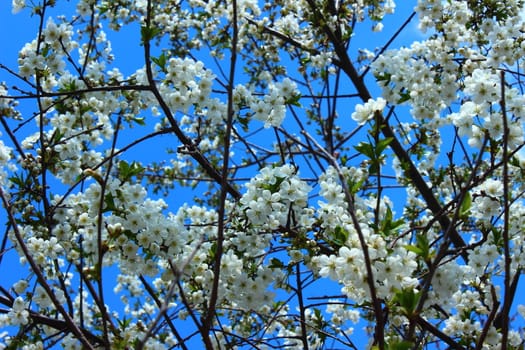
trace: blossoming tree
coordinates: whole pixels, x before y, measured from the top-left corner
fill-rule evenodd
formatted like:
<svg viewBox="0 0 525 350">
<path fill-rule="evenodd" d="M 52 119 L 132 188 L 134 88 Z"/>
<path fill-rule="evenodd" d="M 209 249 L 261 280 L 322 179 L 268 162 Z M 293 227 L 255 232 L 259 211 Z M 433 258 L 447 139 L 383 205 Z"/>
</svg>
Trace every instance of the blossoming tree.
<svg viewBox="0 0 525 350">
<path fill-rule="evenodd" d="M 21 349 L 63 348 L 70 349 L 258 348 L 489 349 L 522 349 L 525 309 L 519 299 L 520 276 L 525 265 L 525 159 L 523 148 L 525 27 L 521 0 L 420 0 L 411 5 L 410 13 L 396 12 L 394 0 L 285 0 L 273 1 L 225 0 L 126 0 L 36 1 L 12 0 L 12 12 L 38 19 L 34 39 L 19 50 L 17 68 L 1 62 L 0 109 L 0 191 L 5 227 L 1 242 L 0 263 L 0 278 L 0 348 Z M 392 45 L 416 18 L 426 35 L 406 47 L 394 49 Z M 112 51 L 111 38 L 123 31 L 133 56 Z M 390 34 L 376 47 L 365 47 L 364 35 L 378 43 L 380 30 Z M 126 74 L 117 63 L 127 59 L 137 66 Z M 395 28 L 385 19 L 398 15 Z"/>
</svg>

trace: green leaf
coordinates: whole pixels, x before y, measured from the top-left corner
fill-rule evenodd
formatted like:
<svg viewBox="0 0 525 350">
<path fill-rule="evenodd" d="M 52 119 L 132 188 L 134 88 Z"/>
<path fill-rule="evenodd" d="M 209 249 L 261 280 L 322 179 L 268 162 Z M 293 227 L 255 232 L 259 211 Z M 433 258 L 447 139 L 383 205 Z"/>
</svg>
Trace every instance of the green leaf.
<svg viewBox="0 0 525 350">
<path fill-rule="evenodd" d="M 104 202 L 105 206 L 102 212 L 104 213 L 108 212 L 112 212 L 117 211 L 117 208 L 115 204 L 114 197 L 112 193 L 107 193 L 104 198 Z"/>
<path fill-rule="evenodd" d="M 421 256 L 423 252 L 423 250 L 418 247 L 414 245 L 405 245 L 404 247 L 405 249 L 414 253 L 417 255 Z"/>
<path fill-rule="evenodd" d="M 393 214 L 391 209 L 388 205 L 387 207 L 385 215 L 385 216 L 381 222 L 379 227 L 380 231 L 379 233 L 384 235 L 385 236 L 390 236 L 393 232 L 396 229 L 402 225 L 403 225 L 404 221 L 403 219 L 395 220 L 394 221 Z"/>
<path fill-rule="evenodd" d="M 351 180 L 348 181 L 348 187 L 351 193 L 351 194 L 355 194 L 360 190 L 364 187 L 363 186 L 364 180 L 362 179 L 360 180 L 355 182 Z"/>
<path fill-rule="evenodd" d="M 108 7 L 106 6 L 100 6 L 98 7 L 99 15 L 102 15 L 108 11 Z"/>
<path fill-rule="evenodd" d="M 143 172 L 145 170 L 144 169 L 139 163 L 134 161 L 130 164 L 123 160 L 121 160 L 118 165 L 118 169 L 121 181 L 124 182 L 128 181 L 133 177 Z"/>
<path fill-rule="evenodd" d="M 469 212 L 471 208 L 472 202 L 472 198 L 470 194 L 471 193 L 467 191 L 464 197 L 460 207 L 460 215 L 463 216 L 468 215 Z"/>
<path fill-rule="evenodd" d="M 314 308 L 314 314 L 317 319 L 322 319 L 322 314 L 320 309 L 316 308 Z"/>
<path fill-rule="evenodd" d="M 65 134 L 61 133 L 59 129 L 55 129 L 55 130 L 52 136 L 52 144 L 56 144 L 60 143 L 64 135 Z"/>
<path fill-rule="evenodd" d="M 128 319 L 124 316 L 122 320 L 118 319 L 117 320 L 118 323 L 121 328 L 123 329 L 127 328 L 130 323 L 131 323 L 131 319 Z"/>
<path fill-rule="evenodd" d="M 424 259 L 424 261 L 429 261 L 431 257 L 431 254 L 429 241 L 425 234 L 417 234 L 416 237 L 416 243 L 413 245 L 406 245 L 405 248 L 406 249 L 415 253 Z"/>
<path fill-rule="evenodd" d="M 248 118 L 239 116 L 237 119 L 237 121 L 241 124 L 243 131 L 248 131 L 248 124 L 249 120 Z"/>
<path fill-rule="evenodd" d="M 516 167 L 521 168 L 520 161 L 518 158 L 519 157 L 514 156 L 510 159 L 509 164 L 510 164 Z M 475 158 L 475 154 L 474 153 L 473 158 Z"/>
<path fill-rule="evenodd" d="M 329 238 L 328 237 L 329 242 L 336 246 L 338 248 L 343 246 L 347 240 L 349 236 L 349 232 L 340 226 L 336 226 L 334 230 L 331 234 Z"/>
<path fill-rule="evenodd" d="M 41 55 L 44 57 L 47 57 L 49 53 L 50 49 L 48 45 L 45 45 L 42 49 Z"/>
<path fill-rule="evenodd" d="M 158 57 L 151 57 L 151 59 L 163 72 L 167 71 L 165 67 L 167 62 L 167 58 L 164 52 Z"/>
<path fill-rule="evenodd" d="M 400 305 L 404 314 L 409 318 L 413 316 L 419 302 L 420 297 L 422 292 L 414 292 L 414 289 L 408 289 L 406 290 L 402 290 L 395 293 L 394 300 L 396 302 Z"/>
<path fill-rule="evenodd" d="M 503 236 L 500 228 L 493 227 L 490 229 L 493 237 L 493 243 L 498 246 L 501 246 L 503 242 L 502 237 L 503 239 Z"/>
<path fill-rule="evenodd" d="M 270 261 L 269 267 L 272 268 L 276 268 L 281 269 L 285 266 L 282 261 L 276 258 L 272 258 Z"/>
<path fill-rule="evenodd" d="M 287 104 L 299 107 L 301 107 L 300 101 L 301 95 L 302 94 L 297 94 L 287 99 L 285 102 Z"/>
<path fill-rule="evenodd" d="M 391 137 L 387 137 L 389 138 L 382 139 L 377 142 L 376 147 L 376 155 L 381 155 L 383 152 L 393 140 L 393 138 Z"/>
<path fill-rule="evenodd" d="M 423 256 L 425 259 L 429 258 L 430 254 L 430 246 L 429 241 L 427 236 L 423 234 L 420 234 L 416 235 L 416 240 L 418 247 L 420 247 L 423 251 Z"/>
<path fill-rule="evenodd" d="M 9 177 L 9 181 L 16 185 L 20 187 L 24 186 L 25 182 L 24 178 L 23 180 L 23 175 L 19 175 L 18 177 L 16 176 Z"/>
<path fill-rule="evenodd" d="M 355 146 L 354 147 L 357 151 L 370 159 L 369 172 L 370 174 L 374 174 L 378 172 L 383 158 L 382 154 L 388 145 L 392 142 L 393 138 L 387 138 L 380 140 L 373 144 L 369 137 L 370 142 L 362 142 Z"/>
<path fill-rule="evenodd" d="M 391 82 L 391 79 L 392 75 L 388 73 L 386 73 L 380 72 L 382 73 L 377 73 L 375 76 L 377 81 L 386 81 L 387 84 Z"/>
<path fill-rule="evenodd" d="M 414 344 L 411 342 L 404 340 L 400 340 L 402 341 L 394 341 L 388 344 L 386 347 L 387 350 L 407 350 L 412 348 Z"/>
<path fill-rule="evenodd" d="M 217 251 L 217 244 L 215 241 L 210 247 L 209 251 L 209 255 L 211 259 L 214 259 Z"/>
<path fill-rule="evenodd" d="M 278 192 L 281 184 L 285 179 L 285 177 L 276 177 L 275 176 L 276 180 L 274 184 L 265 184 L 261 187 L 264 189 L 268 190 L 272 193 Z"/>
<path fill-rule="evenodd" d="M 142 26 L 141 29 L 141 42 L 143 43 L 151 41 L 154 37 L 161 33 L 161 29 L 157 27 L 152 27 Z"/>
<path fill-rule="evenodd" d="M 132 121 L 141 126 L 145 126 L 146 125 L 144 117 L 137 117 L 133 116 L 129 118 L 129 121 Z"/>
<path fill-rule="evenodd" d="M 354 150 L 355 149 L 360 153 L 371 159 L 373 159 L 375 155 L 374 148 L 372 144 L 364 142 L 360 142 L 358 145 L 354 146 Z"/>
<path fill-rule="evenodd" d="M 397 104 L 402 104 L 402 103 L 407 101 L 411 99 L 410 94 L 408 91 L 403 91 L 405 92 L 400 93 L 400 97 L 397 102 Z"/>
</svg>

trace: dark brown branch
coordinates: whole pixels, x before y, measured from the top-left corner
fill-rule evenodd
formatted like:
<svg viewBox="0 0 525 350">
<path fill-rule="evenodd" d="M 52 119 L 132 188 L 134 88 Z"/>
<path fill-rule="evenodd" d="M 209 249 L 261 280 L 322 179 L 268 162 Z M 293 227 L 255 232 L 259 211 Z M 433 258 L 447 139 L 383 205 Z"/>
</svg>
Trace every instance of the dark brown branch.
<svg viewBox="0 0 525 350">
<path fill-rule="evenodd" d="M 305 313 L 306 311 L 303 298 L 303 288 L 302 284 L 303 282 L 301 279 L 300 265 L 296 263 L 296 278 L 297 288 L 296 290 L 299 307 L 300 316 L 301 336 L 301 340 L 303 344 L 303 349 L 307 350 L 309 349 L 307 335 L 308 337 L 306 320 Z"/>
<path fill-rule="evenodd" d="M 192 140 L 186 136 L 180 128 L 171 111 L 158 89 L 154 80 L 151 65 L 151 48 L 149 40 L 144 40 L 144 49 L 146 73 L 150 89 L 156 99 L 169 122 L 175 134 L 184 146 L 193 159 L 195 159 L 208 175 L 215 180 L 217 184 L 222 184 L 223 180 L 222 176 L 219 172 L 199 150 Z M 230 195 L 231 195 L 238 200 L 241 196 L 240 192 L 230 183 L 228 182 L 224 185 Z M 149 28 L 151 20 L 151 14 L 149 10 L 147 13 L 145 26 Z M 148 5 L 151 10 L 151 1 L 148 1 Z"/>
<path fill-rule="evenodd" d="M 234 112 L 233 92 L 235 80 L 235 74 L 237 59 L 238 32 L 237 13 L 237 0 L 232 0 L 232 30 L 230 68 L 227 88 L 228 92 L 227 109 L 226 128 L 224 136 L 224 141 L 223 162 L 220 177 L 220 183 L 221 187 L 218 212 L 218 222 L 216 247 L 213 270 L 214 276 L 209 300 L 207 313 L 202 323 L 203 333 L 202 335 L 207 349 L 211 350 L 214 348 L 209 337 L 209 331 L 212 327 L 215 316 L 219 293 L 220 283 L 221 262 L 224 246 L 224 232 L 226 220 L 226 201 L 229 190 L 228 174 L 230 155 L 230 149 Z"/>
<path fill-rule="evenodd" d="M 510 207 L 509 200 L 510 190 L 509 186 L 508 151 L 508 145 L 509 129 L 507 119 L 505 95 L 505 72 L 500 70 L 500 81 L 501 95 L 500 104 L 503 122 L 503 153 L 502 157 L 503 167 L 503 230 L 502 234 L 504 254 L 504 298 L 501 312 L 498 316 L 498 322 L 501 323 L 501 332 L 502 334 L 501 349 L 506 350 L 508 345 L 507 343 L 509 328 L 509 313 L 514 297 L 514 293 L 511 289 L 511 268 L 512 260 L 510 250 L 509 223 L 510 217 Z M 520 274 L 518 269 L 515 273 Z"/>
<path fill-rule="evenodd" d="M 436 271 L 441 263 L 447 252 L 447 245 L 441 245 L 433 262 L 427 262 L 428 268 L 428 272 L 421 284 L 421 295 L 419 299 L 418 304 L 415 310 L 415 314 L 420 314 L 427 299 L 431 286 L 432 280 Z M 469 190 L 476 185 L 475 182 L 478 170 L 482 163 L 483 150 L 484 150 L 488 142 L 488 138 L 486 137 L 483 142 L 474 168 L 471 173 L 466 185 L 461 191 L 457 199 L 457 204 L 449 230 L 455 225 L 455 223 L 459 218 L 461 208 L 461 204 Z M 413 337 L 415 330 L 415 322 L 410 322 L 407 334 L 409 338 Z"/>
<path fill-rule="evenodd" d="M 50 92 L 40 91 L 35 94 L 29 93 L 25 95 L 0 95 L 0 98 L 3 98 L 16 100 L 31 99 L 43 98 L 62 97 L 72 97 L 88 93 L 97 92 L 120 91 L 149 91 L 151 90 L 150 86 L 146 85 L 109 85 L 105 86 L 91 87 L 72 91 L 54 92 Z"/>
<path fill-rule="evenodd" d="M 384 53 L 387 49 L 408 25 L 412 20 L 415 17 L 416 13 L 414 10 L 411 14 L 389 39 L 385 45 L 383 45 L 372 61 L 373 62 Z M 360 77 L 361 78 L 362 78 L 367 74 L 370 69 L 371 65 L 368 65 L 363 72 Z"/>
<path fill-rule="evenodd" d="M 48 284 L 42 271 L 36 263 L 28 249 L 18 228 L 17 222 L 12 211 L 12 207 L 8 201 L 1 186 L 0 187 L 0 196 L 3 203 L 2 203 L 7 213 L 8 220 L 12 225 L 15 238 L 23 253 L 36 276 L 38 283 L 42 286 L 60 315 L 64 318 L 67 327 L 79 340 L 87 349 L 94 349 L 84 334 L 80 329 L 71 316 L 70 316 L 56 297 L 50 285 Z"/>
<path fill-rule="evenodd" d="M 390 146 L 394 153 L 401 163 L 407 166 L 405 173 L 410 179 L 421 194 L 423 198 L 434 215 L 438 215 L 438 221 L 445 232 L 449 229 L 449 235 L 445 239 L 450 239 L 454 245 L 459 250 L 465 248 L 466 244 L 455 228 L 451 226 L 451 221 L 447 216 L 442 214 L 441 204 L 437 200 L 408 154 L 381 113 L 376 113 L 380 129 L 384 136 L 392 139 Z M 347 50 L 328 28 L 325 29 L 327 35 L 333 44 L 335 52 L 339 58 L 339 64 L 341 69 L 346 73 L 353 83 L 358 92 L 361 99 L 365 102 L 372 98 L 370 93 L 363 80 L 358 73 L 348 56 Z M 461 255 L 465 261 L 469 261 L 467 253 L 463 251 Z"/>
<path fill-rule="evenodd" d="M 465 348 L 457 343 L 457 342 L 446 334 L 441 331 L 436 327 L 420 316 L 417 316 L 417 322 L 422 328 L 423 329 L 433 334 L 434 335 L 443 342 L 450 346 L 451 349 L 460 350 L 465 350 Z"/>
<path fill-rule="evenodd" d="M 37 313 L 33 311 L 29 311 L 30 318 L 33 323 L 47 326 L 56 330 L 60 332 L 67 333 L 72 333 L 71 330 L 66 321 L 53 318 Z M 84 329 L 80 328 L 81 331 L 88 340 L 93 344 L 103 344 L 103 340 Z M 10 308 L 12 307 L 12 300 L 2 296 L 0 296 L 0 303 Z M 0 313 L 6 313 L 10 311 L 6 309 L 0 309 Z"/>
<path fill-rule="evenodd" d="M 114 154 L 115 154 L 117 140 L 119 133 L 122 118 L 119 114 L 114 133 L 107 167 L 103 182 L 100 185 L 100 198 L 97 219 L 97 242 L 98 252 L 96 270 L 98 290 L 98 297 L 100 301 L 99 309 L 102 316 L 102 323 L 104 331 L 104 336 L 107 343 L 109 344 L 108 324 L 111 320 L 107 311 L 104 300 L 103 265 L 103 257 L 104 253 L 102 236 L 103 234 L 103 223 L 104 217 L 103 213 L 104 207 L 105 195 L 111 172 L 115 158 Z"/>
<path fill-rule="evenodd" d="M 154 333 L 154 331 L 161 319 L 164 318 L 180 344 L 185 349 L 184 341 L 167 315 L 170 303 L 174 295 L 176 285 L 177 285 L 176 281 L 171 281 L 167 294 L 166 294 L 164 302 L 161 302 L 154 291 L 141 274 L 139 278 L 143 285 L 155 302 L 159 310 L 157 315 L 154 320 L 151 321 L 143 337 L 137 344 L 135 347 L 136 350 L 143 350 L 147 341 Z"/>
<path fill-rule="evenodd" d="M 477 342 L 475 350 L 480 350 L 483 348 L 483 344 L 486 337 L 494 319 L 495 319 L 496 314 L 500 304 L 497 299 L 496 290 L 495 292 L 495 288 L 492 284 L 491 289 L 491 294 L 493 302 L 492 310 L 491 311 L 484 326 L 480 335 Z"/>
<path fill-rule="evenodd" d="M 324 149 L 305 131 L 302 133 L 307 137 L 311 138 L 312 142 L 316 144 L 321 152 L 326 153 L 326 157 L 338 173 L 340 184 L 342 186 L 346 201 L 348 205 L 347 212 L 351 218 L 353 226 L 356 231 L 359 240 L 363 255 L 366 274 L 366 279 L 369 290 L 376 319 L 375 333 L 374 337 L 380 350 L 384 349 L 384 329 L 385 323 L 384 323 L 382 306 L 381 300 L 377 297 L 377 293 L 375 284 L 375 280 L 372 268 L 372 261 L 368 250 L 368 246 L 355 211 L 354 203 L 354 199 L 350 191 L 346 180 L 336 159 Z"/>
</svg>

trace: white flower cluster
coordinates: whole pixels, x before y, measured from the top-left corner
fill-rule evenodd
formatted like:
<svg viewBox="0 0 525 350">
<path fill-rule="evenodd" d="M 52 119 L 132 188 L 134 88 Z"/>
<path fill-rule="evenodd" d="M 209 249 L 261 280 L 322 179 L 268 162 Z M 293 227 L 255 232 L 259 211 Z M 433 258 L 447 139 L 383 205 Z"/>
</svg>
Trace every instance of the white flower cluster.
<svg viewBox="0 0 525 350">
<path fill-rule="evenodd" d="M 445 322 L 445 327 L 442 329 L 444 333 L 452 337 L 461 337 L 461 339 L 475 341 L 482 333 L 484 326 L 478 321 L 463 317 L 458 313 L 448 318 Z M 488 330 L 488 331 L 483 344 L 484 348 L 489 349 L 500 349 L 501 347 L 502 336 L 492 325 Z M 524 342 L 522 336 L 517 330 L 509 330 L 507 341 L 507 345 L 517 348 Z"/>
<path fill-rule="evenodd" d="M 10 170 L 14 170 L 14 166 L 9 163 L 12 157 L 12 150 L 10 147 L 6 146 L 2 140 L 0 140 L 0 186 L 4 187 L 5 186 L 7 185 L 6 182 L 8 175 L 7 171 Z M 1 137 L 1 132 L 0 135 Z"/>
<path fill-rule="evenodd" d="M 472 195 L 474 199 L 472 208 L 473 216 L 482 221 L 488 223 L 494 215 L 496 216 L 500 213 L 501 207 L 500 201 L 503 195 L 503 184 L 500 180 L 492 179 L 487 179 L 480 185 L 473 189 L 473 193 Z"/>
<path fill-rule="evenodd" d="M 191 106 L 198 105 L 202 108 L 207 108 L 206 103 L 209 99 L 213 80 L 215 77 L 210 70 L 205 69 L 202 62 L 193 60 L 189 58 L 182 59 L 177 57 L 173 57 L 168 60 L 166 67 L 166 73 L 162 83 L 159 88 L 169 107 L 174 111 L 179 111 L 186 113 Z"/>
<path fill-rule="evenodd" d="M 265 129 L 271 126 L 277 127 L 281 125 L 285 117 L 286 109 L 286 104 L 299 96 L 296 84 L 289 78 L 285 78 L 282 82 L 270 83 L 268 87 L 269 92 L 264 95 L 262 99 L 257 97 L 248 90 L 242 87 L 237 87 L 234 93 L 239 96 L 238 100 L 244 100 L 253 113 L 253 118 L 264 122 Z"/>
<path fill-rule="evenodd" d="M 411 114 L 417 120 L 424 120 L 428 123 L 431 119 L 438 119 L 442 111 L 460 96 L 465 100 L 458 112 L 450 115 L 448 120 L 458 127 L 460 135 L 467 135 L 469 145 L 476 148 L 481 146 L 485 131 L 488 131 L 493 139 L 499 139 L 502 134 L 502 115 L 497 106 L 502 98 L 499 73 L 495 70 L 502 64 L 511 65 L 525 55 L 525 40 L 518 14 L 520 4 L 515 1 L 490 5 L 501 8 L 497 11 L 503 17 L 496 21 L 491 18 L 478 23 L 479 19 L 466 2 L 456 1 L 441 2 L 437 1 L 419 0 L 416 9 L 420 18 L 420 26 L 424 29 L 432 28 L 441 33 L 421 42 L 415 42 L 408 48 L 392 50 L 378 58 L 372 65 L 374 72 L 383 89 L 383 96 L 392 104 L 409 103 L 412 107 Z M 522 122 L 517 122 L 523 115 L 523 94 L 512 87 L 506 87 L 505 96 L 509 129 L 509 145 L 513 149 L 523 142 Z M 491 48 L 486 51 L 472 43 L 491 42 Z M 439 127 L 443 125 L 444 120 L 433 127 Z M 455 18 L 444 22 L 444 18 Z"/>
<path fill-rule="evenodd" d="M 341 225 L 345 225 L 352 222 L 347 212 L 348 203 L 346 201 L 345 194 L 338 175 L 337 171 L 334 167 L 330 166 L 319 176 L 319 184 L 320 188 L 319 195 L 326 200 L 317 202 L 318 207 L 317 212 L 317 216 L 321 219 L 322 227 L 327 228 L 334 228 Z M 342 173 L 350 183 L 357 184 L 365 181 L 368 175 L 363 169 L 353 167 L 351 168 L 345 168 L 341 169 Z M 360 197 L 356 197 L 356 207 L 359 211 L 359 215 L 363 215 L 366 211 Z M 353 230 L 351 223 L 347 229 Z"/>
<path fill-rule="evenodd" d="M 342 284 L 342 292 L 347 296 L 358 303 L 370 301 L 369 287 L 366 282 L 365 260 L 358 236 L 353 222 L 347 211 L 347 203 L 335 169 L 331 166 L 320 178 L 320 195 L 326 199 L 327 203 L 319 201 L 319 208 L 317 214 L 329 240 L 332 231 L 337 230 L 346 232 L 348 238 L 338 250 L 337 254 L 316 256 L 312 258 L 312 264 L 321 277 L 327 277 Z M 393 298 L 395 290 L 412 289 L 417 288 L 418 280 L 412 276 L 418 267 L 415 258 L 415 254 L 406 250 L 403 245 L 406 241 L 400 238 L 390 255 L 385 253 L 387 243 L 384 237 L 373 232 L 368 223 L 372 218 L 367 203 L 372 204 L 377 201 L 367 200 L 354 196 L 354 209 L 357 217 L 360 221 L 359 226 L 362 234 L 367 242 L 367 248 L 372 264 L 372 269 L 376 283 L 377 293 L 383 298 Z M 349 184 L 365 181 L 367 174 L 360 169 L 354 168 L 343 168 L 343 173 Z M 390 200 L 386 199 L 381 202 L 385 208 Z"/>
<path fill-rule="evenodd" d="M 0 315 L 0 326 L 8 324 L 8 325 L 21 326 L 28 324 L 29 320 L 29 315 L 28 306 L 26 302 L 24 301 L 22 297 L 19 296 L 14 299 L 12 307 L 10 311 L 6 314 Z"/>
<path fill-rule="evenodd" d="M 298 17 L 293 14 L 288 14 L 277 19 L 274 23 L 274 28 L 278 30 L 282 33 L 291 37 L 295 37 L 300 31 L 300 26 L 298 22 Z"/>
<path fill-rule="evenodd" d="M 486 103 L 491 104 L 498 101 L 500 97 L 500 80 L 497 75 L 487 70 L 481 69 L 475 69 L 470 76 L 465 78 L 463 92 L 467 95 L 471 96 L 473 102 L 479 105 Z"/>
<path fill-rule="evenodd" d="M 284 275 L 281 271 L 262 266 L 258 267 L 256 273 L 252 276 L 248 276 L 245 271 L 243 261 L 235 256 L 230 250 L 229 254 L 225 254 L 221 260 L 221 276 L 222 292 L 220 296 L 222 302 L 244 310 L 257 310 L 264 312 L 273 301 L 276 294 L 268 290 L 272 283 L 277 284 L 282 280 Z"/>
<path fill-rule="evenodd" d="M 83 257 L 86 263 L 95 263 L 100 253 L 104 253 L 103 262 L 106 267 L 120 260 L 122 271 L 141 271 L 148 275 L 153 275 L 158 271 L 153 261 L 141 259 L 140 250 L 163 256 L 167 253 L 174 253 L 173 249 L 182 249 L 185 229 L 176 235 L 172 233 L 178 226 L 171 220 L 165 217 L 161 212 L 167 205 L 161 200 L 153 200 L 145 198 L 146 192 L 142 186 L 116 181 L 110 181 L 106 186 L 103 200 L 100 184 L 96 182 L 91 184 L 84 193 L 68 196 L 64 201 L 59 197 L 54 198 L 54 203 L 63 202 L 64 209 L 57 210 L 54 217 L 59 223 L 54 229 L 54 233 L 67 253 L 68 258 L 74 261 Z M 102 242 L 107 249 L 101 252 L 98 245 L 99 231 L 97 218 L 101 211 L 113 212 L 104 218 L 104 227 L 100 229 Z M 103 207 L 98 206 L 102 203 Z"/>
<path fill-rule="evenodd" d="M 12 0 L 12 13 L 15 14 L 21 11 L 26 5 L 25 0 Z"/>
<path fill-rule="evenodd" d="M 464 82 L 465 86 L 464 93 L 470 99 L 463 103 L 458 112 L 452 113 L 448 117 L 457 128 L 460 135 L 468 136 L 468 144 L 473 147 L 480 148 L 486 132 L 494 140 L 500 140 L 503 136 L 503 120 L 504 116 L 498 109 L 501 98 L 500 78 L 489 69 L 475 69 L 471 76 L 466 77 Z M 525 96 L 514 88 L 505 88 L 506 113 L 505 116 L 507 118 L 508 130 L 507 143 L 511 151 L 522 144 L 524 138 L 523 133 L 523 125 L 521 120 L 525 115 L 524 102 L 525 104 Z"/>
<path fill-rule="evenodd" d="M 418 279 L 412 275 L 417 269 L 416 255 L 402 247 L 397 247 L 393 253 L 388 256 L 382 256 L 381 249 L 386 245 L 383 239 L 376 234 L 367 238 L 373 259 L 372 264 L 372 271 L 375 279 L 377 294 L 380 298 L 393 299 L 396 291 L 414 289 L 418 287 Z M 324 255 L 317 256 L 312 259 L 314 266 L 319 269 L 318 272 L 321 277 L 327 277 L 344 285 L 341 290 L 346 296 L 358 303 L 370 302 L 369 286 L 367 285 L 366 278 L 365 262 L 362 249 L 358 247 L 342 246 L 336 254 L 328 256 Z"/>
<path fill-rule="evenodd" d="M 455 307 L 452 297 L 453 294 L 460 290 L 462 281 L 466 281 L 469 268 L 459 264 L 454 261 L 450 261 L 441 265 L 434 273 L 432 281 L 433 288 L 429 293 L 429 299 L 437 303 L 446 310 L 451 310 Z"/>
<path fill-rule="evenodd" d="M 376 112 L 382 113 L 386 105 L 386 101 L 381 97 L 375 100 L 369 99 L 364 105 L 358 104 L 356 105 L 355 110 L 350 117 L 360 125 L 364 125 L 367 121 L 373 118 Z"/>
<path fill-rule="evenodd" d="M 47 91 L 52 89 L 54 82 L 54 74 L 63 74 L 65 67 L 65 62 L 66 58 L 64 54 L 64 50 L 67 52 L 71 51 L 77 46 L 76 42 L 72 40 L 73 31 L 71 25 L 67 23 L 56 24 L 52 18 L 49 18 L 43 31 L 44 44 L 46 48 L 46 55 L 42 54 L 42 47 L 37 54 L 37 41 L 36 39 L 24 46 L 20 52 L 18 61 L 20 76 L 28 78 L 35 75 L 37 71 L 46 72 L 52 75 L 43 80 L 43 86 Z"/>
<path fill-rule="evenodd" d="M 332 305 L 329 299 L 329 304 L 327 305 L 326 310 L 328 313 L 332 314 L 331 321 L 334 325 L 334 326 L 338 327 L 349 321 L 355 324 L 359 323 L 360 317 L 360 313 L 356 310 L 350 309 L 346 306 L 335 301 Z M 343 331 L 347 334 L 351 334 L 354 330 L 351 328 Z"/>
<path fill-rule="evenodd" d="M 104 140 L 113 137 L 114 131 L 111 118 L 114 113 L 121 113 L 125 118 L 134 117 L 140 113 L 140 101 L 130 99 L 132 92 L 123 100 L 121 92 L 100 90 L 82 94 L 75 98 L 42 98 L 42 115 L 34 119 L 44 132 L 38 132 L 26 138 L 21 144 L 27 150 L 35 150 L 37 161 L 30 166 L 45 164 L 48 170 L 65 184 L 72 184 L 78 181 L 85 169 L 99 167 L 105 155 L 95 150 Z M 113 84 L 123 80 L 122 74 L 116 69 L 106 74 L 104 59 L 111 61 L 111 49 L 103 31 L 98 31 L 94 37 L 94 44 L 97 45 L 98 61 L 87 56 L 92 50 L 85 46 L 78 47 L 79 63 L 86 68 L 81 78 L 66 69 L 66 61 L 71 59 L 69 55 L 80 45 L 73 39 L 73 26 L 65 21 L 59 24 L 49 18 L 42 32 L 42 41 L 39 46 L 36 39 L 23 47 L 19 54 L 18 62 L 20 75 L 29 79 L 39 72 L 39 82 L 46 92 L 70 93 L 100 84 L 105 85 L 107 79 Z M 47 159 L 43 163 L 40 159 Z"/>
<path fill-rule="evenodd" d="M 308 194 L 311 190 L 310 186 L 299 178 L 297 169 L 291 165 L 284 165 L 279 167 L 265 167 L 246 185 L 247 191 L 240 200 L 243 209 L 246 213 L 247 218 L 252 224 L 268 230 L 274 230 L 281 226 L 285 227 L 292 222 L 289 221 L 293 214 L 297 218 L 301 216 L 302 210 L 307 206 Z"/>
<path fill-rule="evenodd" d="M 455 93 L 458 87 L 455 76 L 457 69 L 450 57 L 446 52 L 443 40 L 438 37 L 422 42 L 413 43 L 411 47 L 388 51 L 388 53 L 380 56 L 372 65 L 376 78 L 381 86 L 385 99 L 391 104 L 399 104 L 408 103 L 412 105 L 411 114 L 417 120 L 431 120 L 438 117 L 441 110 L 453 101 L 456 97 Z M 439 62 L 439 70 L 434 67 L 434 62 Z M 437 85 L 435 81 L 441 81 Z"/>
<path fill-rule="evenodd" d="M 0 82 L 0 110 L 2 114 L 3 117 L 10 116 L 12 116 L 10 115 L 16 116 L 16 110 L 12 107 L 16 106 L 17 102 L 10 98 L 2 97 L 3 96 L 8 96 L 8 90 L 4 84 Z"/>
</svg>

